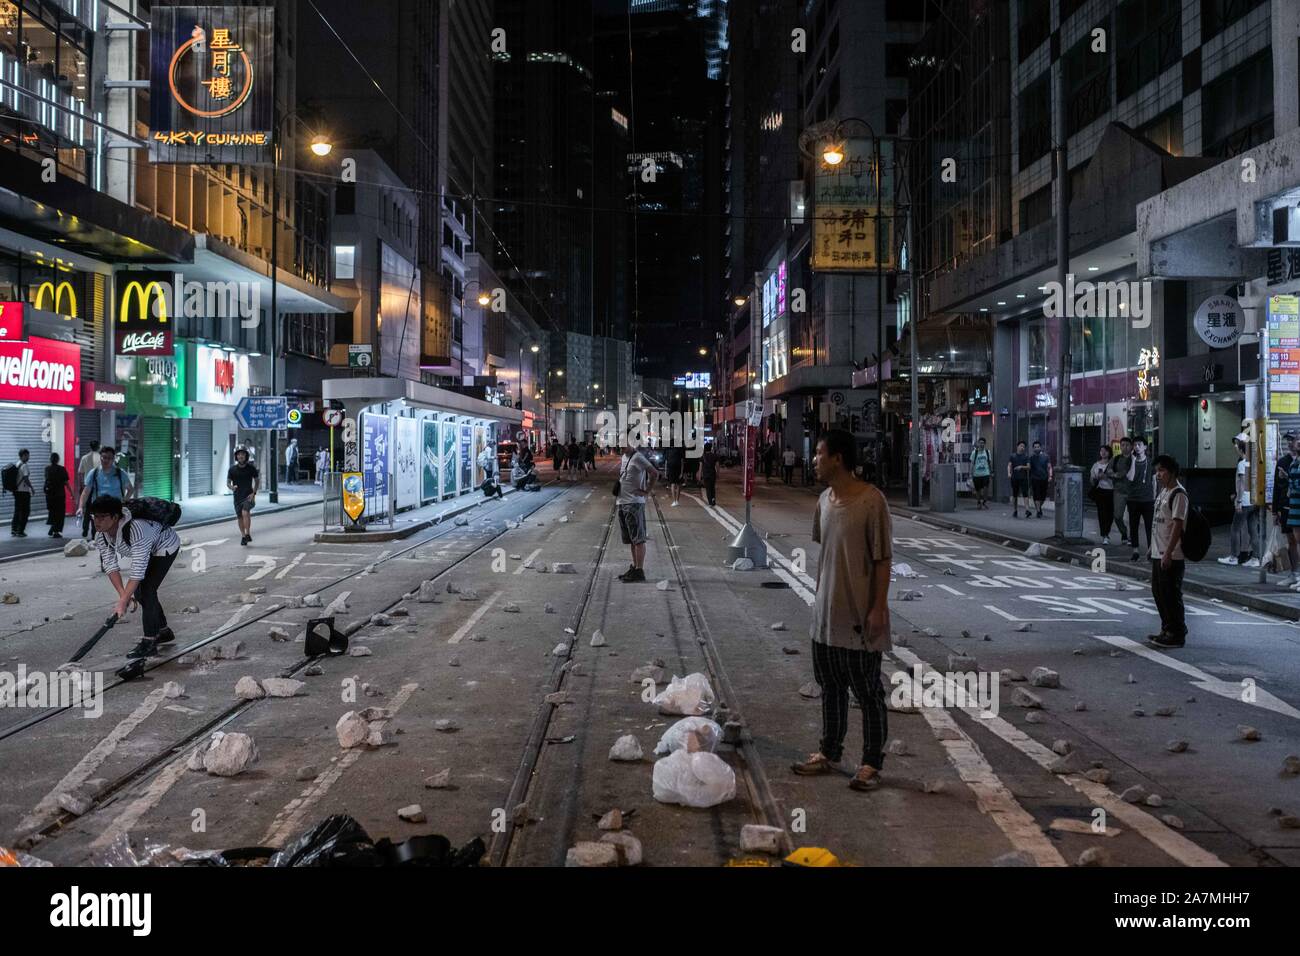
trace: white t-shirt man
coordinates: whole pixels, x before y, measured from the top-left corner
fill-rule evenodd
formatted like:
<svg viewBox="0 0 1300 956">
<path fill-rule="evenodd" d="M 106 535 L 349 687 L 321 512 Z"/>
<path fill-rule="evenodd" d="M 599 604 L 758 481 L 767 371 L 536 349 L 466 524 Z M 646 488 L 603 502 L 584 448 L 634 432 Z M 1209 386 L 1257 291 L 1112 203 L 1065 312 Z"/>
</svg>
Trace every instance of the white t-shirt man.
<svg viewBox="0 0 1300 956">
<path fill-rule="evenodd" d="M 1238 504 L 1243 508 L 1251 506 L 1251 500 L 1248 477 L 1248 464 L 1246 459 L 1243 458 L 1238 461 L 1236 470 L 1238 494 Z"/>
<path fill-rule="evenodd" d="M 783 463 L 785 467 L 793 467 L 795 464 L 797 456 L 793 450 L 787 449 L 783 454 Z"/>
<path fill-rule="evenodd" d="M 620 490 L 616 501 L 620 505 L 644 504 L 649 483 L 649 476 L 656 468 L 640 450 L 629 450 L 622 458 L 620 464 Z"/>
</svg>

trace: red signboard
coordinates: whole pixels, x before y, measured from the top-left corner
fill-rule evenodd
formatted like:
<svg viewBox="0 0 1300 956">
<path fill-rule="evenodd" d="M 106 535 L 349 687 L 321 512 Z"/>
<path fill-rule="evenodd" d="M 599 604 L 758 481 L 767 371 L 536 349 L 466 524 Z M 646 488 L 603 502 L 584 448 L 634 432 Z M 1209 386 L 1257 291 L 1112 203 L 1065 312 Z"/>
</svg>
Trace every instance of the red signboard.
<svg viewBox="0 0 1300 956">
<path fill-rule="evenodd" d="M 173 332 L 169 329 L 165 330 L 132 330 L 117 328 L 114 333 L 115 350 L 118 355 L 136 357 L 151 357 L 170 356 L 174 354 Z"/>
<path fill-rule="evenodd" d="M 751 500 L 755 481 L 757 450 L 758 428 L 749 424 L 746 428 L 745 445 L 745 466 L 743 476 L 743 492 L 745 500 Z"/>
<path fill-rule="evenodd" d="M 126 392 L 124 386 L 85 380 L 82 387 L 82 407 L 88 409 L 106 409 L 125 410 L 127 402 Z"/>
<path fill-rule="evenodd" d="M 24 327 L 24 302 L 0 302 L 0 340 L 22 340 Z"/>
<path fill-rule="evenodd" d="M 75 344 L 34 337 L 28 342 L 0 342 L 0 401 L 75 406 L 80 403 L 82 396 L 80 373 L 80 347 Z"/>
</svg>

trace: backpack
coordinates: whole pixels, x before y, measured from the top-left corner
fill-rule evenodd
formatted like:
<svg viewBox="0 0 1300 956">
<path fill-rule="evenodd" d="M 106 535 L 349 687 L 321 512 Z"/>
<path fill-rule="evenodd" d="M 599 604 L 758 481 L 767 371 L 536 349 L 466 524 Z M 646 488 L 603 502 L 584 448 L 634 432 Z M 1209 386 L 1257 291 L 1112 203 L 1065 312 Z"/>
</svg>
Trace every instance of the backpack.
<svg viewBox="0 0 1300 956">
<path fill-rule="evenodd" d="M 12 463 L 0 470 L 0 484 L 5 492 L 16 493 L 19 479 L 19 465 Z"/>
<path fill-rule="evenodd" d="M 125 476 L 120 467 L 114 465 L 112 477 L 117 483 L 116 498 L 123 499 L 125 490 Z M 106 493 L 99 488 L 99 475 L 103 471 L 97 466 L 90 474 L 89 485 L 94 489 L 89 501 Z"/>
<path fill-rule="evenodd" d="M 123 502 L 123 508 L 131 514 L 133 520 L 147 520 L 166 526 L 174 526 L 178 521 L 182 513 L 181 507 L 176 503 L 154 497 L 144 497 Z"/>
<path fill-rule="evenodd" d="M 1210 525 L 1200 509 L 1193 505 L 1188 496 L 1188 511 L 1180 544 L 1185 559 L 1192 561 L 1201 561 L 1208 552 L 1212 538 Z M 1178 489 L 1186 496 L 1185 489 Z"/>
</svg>

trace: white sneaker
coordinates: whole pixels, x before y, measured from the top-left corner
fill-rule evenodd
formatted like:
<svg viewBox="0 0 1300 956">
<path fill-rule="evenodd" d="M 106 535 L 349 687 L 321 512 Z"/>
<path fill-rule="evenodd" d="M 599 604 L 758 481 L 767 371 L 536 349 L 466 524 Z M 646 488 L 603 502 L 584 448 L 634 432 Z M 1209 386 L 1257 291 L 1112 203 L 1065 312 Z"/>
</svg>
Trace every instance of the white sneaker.
<svg viewBox="0 0 1300 956">
<path fill-rule="evenodd" d="M 1260 559 L 1253 557 L 1242 566 L 1250 568 L 1260 568 Z"/>
<path fill-rule="evenodd" d="M 1102 537 L 1101 544 L 1105 546 L 1110 546 L 1110 541 L 1108 537 Z"/>
<path fill-rule="evenodd" d="M 1226 565 L 1236 566 L 1239 562 L 1235 556 L 1227 556 L 1218 559 L 1218 563 Z"/>
<path fill-rule="evenodd" d="M 674 508 L 678 506 L 679 502 L 675 501 L 673 501 L 670 506 Z"/>
</svg>

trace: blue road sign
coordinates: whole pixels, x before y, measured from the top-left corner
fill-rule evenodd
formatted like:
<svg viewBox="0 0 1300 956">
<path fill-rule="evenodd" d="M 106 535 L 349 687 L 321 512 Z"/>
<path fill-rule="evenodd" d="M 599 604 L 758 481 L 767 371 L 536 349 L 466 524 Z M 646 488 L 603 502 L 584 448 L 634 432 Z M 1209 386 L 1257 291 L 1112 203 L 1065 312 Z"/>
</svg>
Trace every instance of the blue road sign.
<svg viewBox="0 0 1300 956">
<path fill-rule="evenodd" d="M 246 397 L 240 400 L 235 410 L 235 416 L 240 426 L 247 430 L 273 430 L 286 429 L 288 422 L 288 405 L 286 397 L 266 396 Z"/>
</svg>

